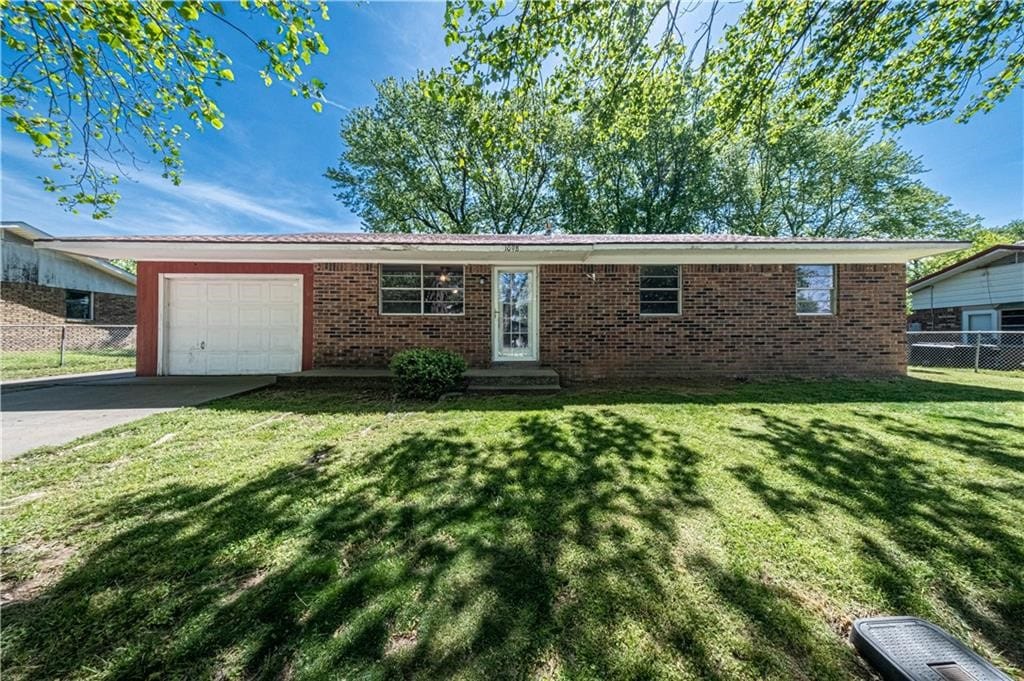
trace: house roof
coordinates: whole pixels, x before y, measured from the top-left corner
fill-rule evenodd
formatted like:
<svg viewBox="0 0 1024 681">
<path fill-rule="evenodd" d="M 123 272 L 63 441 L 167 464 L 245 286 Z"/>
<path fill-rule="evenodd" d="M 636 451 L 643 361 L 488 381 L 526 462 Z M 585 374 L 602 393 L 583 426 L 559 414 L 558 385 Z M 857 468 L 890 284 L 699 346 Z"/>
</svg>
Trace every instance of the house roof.
<svg viewBox="0 0 1024 681">
<path fill-rule="evenodd" d="M 1013 244 L 997 245 L 955 262 L 944 268 L 919 278 L 907 285 L 908 291 L 913 292 L 934 284 L 963 272 L 982 267 L 1005 256 L 1006 254 L 1016 252 L 1024 252 L 1024 241 Z"/>
<path fill-rule="evenodd" d="M 784 262 L 899 262 L 967 247 L 967 242 L 944 240 L 821 239 L 793 237 L 764 237 L 723 234 L 586 235 L 580 234 L 524 235 L 482 235 L 364 233 L 330 232 L 326 233 L 224 235 L 91 236 L 49 239 L 42 247 L 98 257 L 170 261 L 276 261 L 299 262 L 336 261 L 389 262 L 436 262 L 451 261 L 469 263 L 635 263 L 663 261 L 717 263 Z"/>
<path fill-rule="evenodd" d="M 76 260 L 109 276 L 122 280 L 134 286 L 136 285 L 136 276 L 129 272 L 101 258 L 67 252 L 66 254 Z M 53 241 L 54 236 L 23 221 L 3 221 L 0 225 L 0 229 L 10 232 L 35 245 L 41 242 Z"/>
<path fill-rule="evenodd" d="M 340 232 L 318 232 L 314 233 L 268 234 L 149 235 L 127 236 L 91 236 L 52 238 L 52 240 L 65 242 L 206 243 L 362 244 L 456 245 L 465 246 L 503 244 L 536 245 L 651 244 L 785 244 L 793 243 L 844 244 L 871 243 L 936 243 L 936 240 L 898 240 L 842 238 L 784 237 L 723 234 L 493 234 L 449 234 Z M 950 244 L 965 243 L 958 241 L 941 241 Z"/>
</svg>

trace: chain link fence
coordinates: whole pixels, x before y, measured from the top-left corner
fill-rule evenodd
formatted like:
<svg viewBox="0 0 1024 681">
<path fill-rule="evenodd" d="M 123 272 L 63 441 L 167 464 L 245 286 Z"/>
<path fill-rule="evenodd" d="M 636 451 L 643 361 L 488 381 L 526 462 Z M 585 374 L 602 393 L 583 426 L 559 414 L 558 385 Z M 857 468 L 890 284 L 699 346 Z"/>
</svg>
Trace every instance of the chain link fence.
<svg viewBox="0 0 1024 681">
<path fill-rule="evenodd" d="M 106 325 L 69 324 L 65 325 L 0 325 L 0 378 L 7 380 L 52 375 L 134 368 L 136 352 L 136 327 L 132 325 Z"/>
<path fill-rule="evenodd" d="M 1024 331 L 973 331 L 945 332 L 918 331 L 907 333 L 908 366 L 982 369 L 1010 371 L 1024 371 Z"/>
</svg>

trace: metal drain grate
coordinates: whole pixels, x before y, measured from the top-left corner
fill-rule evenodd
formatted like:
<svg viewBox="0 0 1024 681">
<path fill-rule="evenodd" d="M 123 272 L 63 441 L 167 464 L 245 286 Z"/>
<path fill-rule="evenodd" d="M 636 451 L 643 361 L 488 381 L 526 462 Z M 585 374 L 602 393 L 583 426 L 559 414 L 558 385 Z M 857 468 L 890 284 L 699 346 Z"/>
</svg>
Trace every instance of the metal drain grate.
<svg viewBox="0 0 1024 681">
<path fill-rule="evenodd" d="M 942 629 L 931 623 L 914 617 L 879 617 L 855 620 L 851 634 L 851 640 L 855 647 L 882 676 L 887 681 L 1012 681 L 1008 677 Z"/>
<path fill-rule="evenodd" d="M 944 680 L 942 681 L 978 681 L 975 677 L 969 673 L 962 667 L 954 662 L 949 662 L 945 663 L 935 663 L 927 665 Z"/>
</svg>

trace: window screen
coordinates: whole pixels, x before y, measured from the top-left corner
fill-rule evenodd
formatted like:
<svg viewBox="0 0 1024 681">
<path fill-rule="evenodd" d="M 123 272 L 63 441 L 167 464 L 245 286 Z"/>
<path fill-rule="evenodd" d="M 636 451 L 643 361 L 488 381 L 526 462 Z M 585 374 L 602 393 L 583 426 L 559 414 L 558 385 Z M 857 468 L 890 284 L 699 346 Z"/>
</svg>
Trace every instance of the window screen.
<svg viewBox="0 0 1024 681">
<path fill-rule="evenodd" d="M 797 265 L 796 270 L 796 308 L 797 314 L 808 315 L 829 315 L 835 313 L 835 267 L 831 265 Z"/>
<path fill-rule="evenodd" d="M 399 314 L 458 315 L 464 312 L 464 271 L 462 266 L 442 265 L 380 265 L 380 311 L 384 314 Z"/>
<path fill-rule="evenodd" d="M 645 315 L 675 315 L 680 313 L 680 284 L 679 267 L 675 265 L 640 266 L 640 314 Z"/>
</svg>

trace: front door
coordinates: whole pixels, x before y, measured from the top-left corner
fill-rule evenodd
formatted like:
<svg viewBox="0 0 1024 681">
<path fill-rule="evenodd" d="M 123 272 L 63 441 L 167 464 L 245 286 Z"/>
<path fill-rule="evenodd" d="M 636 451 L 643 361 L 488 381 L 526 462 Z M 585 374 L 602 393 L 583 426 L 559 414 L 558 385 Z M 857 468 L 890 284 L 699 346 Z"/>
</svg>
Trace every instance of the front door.
<svg viewBox="0 0 1024 681">
<path fill-rule="evenodd" d="M 538 357 L 538 292 L 536 267 L 496 267 L 494 271 L 494 287 L 492 298 L 494 306 L 492 335 L 494 361 L 536 361 Z"/>
</svg>

